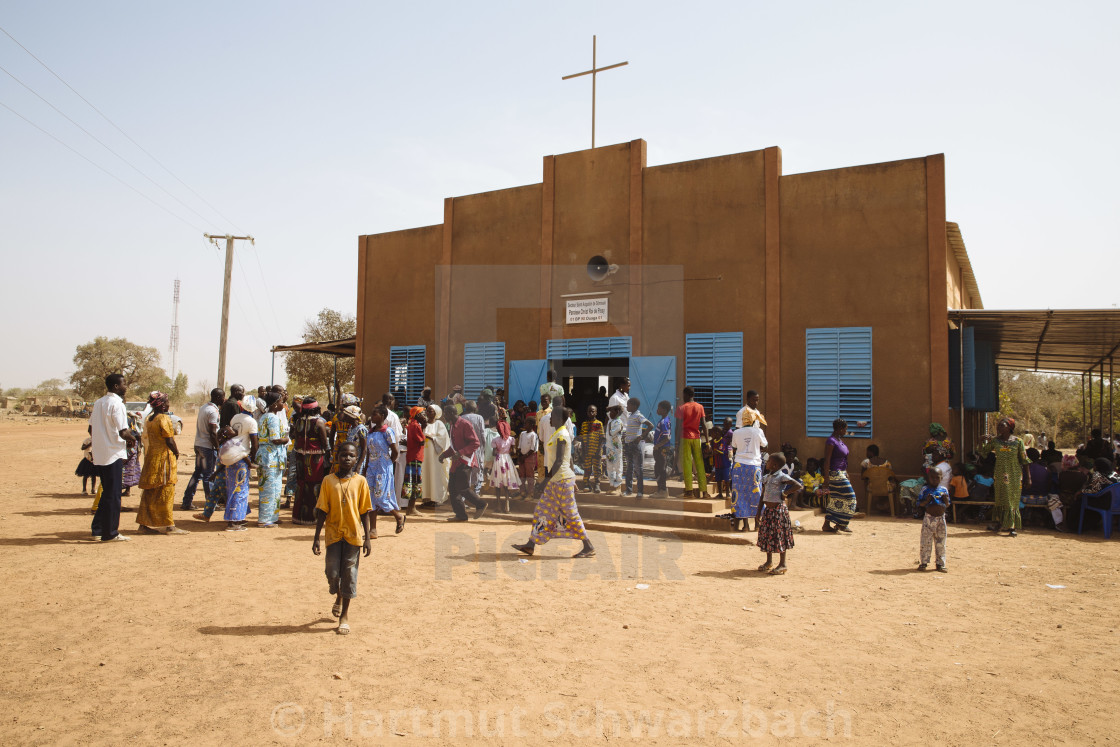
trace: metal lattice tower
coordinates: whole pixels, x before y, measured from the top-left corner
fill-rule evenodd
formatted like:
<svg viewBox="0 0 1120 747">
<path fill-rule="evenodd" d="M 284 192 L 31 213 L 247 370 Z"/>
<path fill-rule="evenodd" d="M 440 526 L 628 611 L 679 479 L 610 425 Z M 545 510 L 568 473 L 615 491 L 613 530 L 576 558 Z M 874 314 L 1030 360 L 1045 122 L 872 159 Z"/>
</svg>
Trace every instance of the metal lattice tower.
<svg viewBox="0 0 1120 747">
<path fill-rule="evenodd" d="M 169 350 L 171 358 L 171 367 L 170 376 L 173 381 L 177 375 L 177 358 L 179 346 L 179 334 L 178 315 L 180 295 L 180 279 L 175 279 L 174 283 L 173 306 L 173 321 L 171 329 L 170 338 Z"/>
</svg>

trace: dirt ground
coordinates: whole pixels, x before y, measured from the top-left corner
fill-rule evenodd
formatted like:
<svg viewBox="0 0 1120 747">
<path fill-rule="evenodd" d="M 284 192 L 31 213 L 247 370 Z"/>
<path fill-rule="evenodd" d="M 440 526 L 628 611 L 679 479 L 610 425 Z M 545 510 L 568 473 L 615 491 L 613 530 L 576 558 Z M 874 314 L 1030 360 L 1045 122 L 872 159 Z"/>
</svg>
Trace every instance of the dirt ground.
<svg viewBox="0 0 1120 747">
<path fill-rule="evenodd" d="M 598 558 L 574 562 L 575 541 L 555 541 L 524 563 L 508 545 L 527 536 L 528 526 L 491 518 L 452 527 L 434 516 L 411 521 L 400 536 L 385 519 L 372 556 L 362 560 L 349 637 L 335 635 L 322 560 L 312 555 L 309 526 L 227 533 L 175 510 L 185 536 L 136 536 L 134 512 L 121 514 L 130 543 L 88 543 L 91 501 L 73 475 L 86 424 L 44 418 L 0 418 L 0 567 L 4 569 L 0 739 L 5 744 L 382 742 L 421 738 L 429 742 L 570 743 L 578 739 L 722 743 L 790 737 L 846 743 L 948 744 L 1091 743 L 1115 740 L 1114 703 L 1120 702 L 1119 542 L 1029 529 L 1014 539 L 988 534 L 979 525 L 949 527 L 949 574 L 916 573 L 919 523 L 878 517 L 854 522 L 851 536 L 824 535 L 812 519 L 789 555 L 790 574 L 772 578 L 754 570 L 763 557 L 754 547 L 675 542 L 620 534 L 595 534 Z M 181 463 L 179 495 L 191 468 Z"/>
</svg>

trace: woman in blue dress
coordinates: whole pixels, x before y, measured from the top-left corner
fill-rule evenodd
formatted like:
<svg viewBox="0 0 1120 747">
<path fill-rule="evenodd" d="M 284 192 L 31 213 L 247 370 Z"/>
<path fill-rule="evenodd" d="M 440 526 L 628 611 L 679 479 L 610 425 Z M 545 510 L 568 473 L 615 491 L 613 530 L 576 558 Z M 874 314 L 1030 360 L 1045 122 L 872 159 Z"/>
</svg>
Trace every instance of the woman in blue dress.
<svg viewBox="0 0 1120 747">
<path fill-rule="evenodd" d="M 401 533 L 407 517 L 400 509 L 395 492 L 395 466 L 398 450 L 394 432 L 386 427 L 385 422 L 389 409 L 383 404 L 378 404 L 371 410 L 369 431 L 366 437 L 366 454 L 367 462 L 365 474 L 369 486 L 373 511 L 371 526 L 371 538 L 376 538 L 376 519 L 378 515 L 392 515 L 396 520 L 396 532 Z"/>
</svg>

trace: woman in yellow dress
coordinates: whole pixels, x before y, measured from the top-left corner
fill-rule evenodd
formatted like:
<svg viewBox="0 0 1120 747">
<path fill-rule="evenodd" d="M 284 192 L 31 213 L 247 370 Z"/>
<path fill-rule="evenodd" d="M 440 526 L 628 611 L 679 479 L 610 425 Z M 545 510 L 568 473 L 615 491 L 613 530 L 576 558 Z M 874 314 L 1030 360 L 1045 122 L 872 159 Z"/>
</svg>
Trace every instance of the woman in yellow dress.
<svg viewBox="0 0 1120 747">
<path fill-rule="evenodd" d="M 142 493 L 136 517 L 140 533 L 153 534 L 185 534 L 189 532 L 175 527 L 173 516 L 174 495 L 177 478 L 178 449 L 174 437 L 175 433 L 174 424 L 169 415 L 169 397 L 159 391 L 151 393 L 148 402 L 153 410 L 145 425 L 148 444 L 139 483 Z"/>
</svg>

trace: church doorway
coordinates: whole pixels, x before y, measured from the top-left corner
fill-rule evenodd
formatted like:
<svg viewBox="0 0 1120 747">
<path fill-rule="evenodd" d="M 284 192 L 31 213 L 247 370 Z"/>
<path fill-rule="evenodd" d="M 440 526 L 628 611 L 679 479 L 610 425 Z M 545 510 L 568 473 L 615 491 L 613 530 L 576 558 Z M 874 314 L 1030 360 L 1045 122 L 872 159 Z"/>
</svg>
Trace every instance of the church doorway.
<svg viewBox="0 0 1120 747">
<path fill-rule="evenodd" d="M 566 404 L 573 409 L 577 422 L 582 422 L 586 417 L 587 406 L 594 404 L 598 409 L 597 418 L 606 422 L 606 407 L 609 396 L 629 374 L 630 359 L 626 357 L 614 357 L 612 358 L 593 358 L 563 359 L 551 361 L 553 368 L 557 373 L 557 380 L 567 393 Z"/>
</svg>

